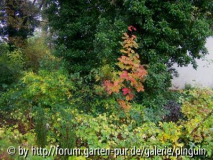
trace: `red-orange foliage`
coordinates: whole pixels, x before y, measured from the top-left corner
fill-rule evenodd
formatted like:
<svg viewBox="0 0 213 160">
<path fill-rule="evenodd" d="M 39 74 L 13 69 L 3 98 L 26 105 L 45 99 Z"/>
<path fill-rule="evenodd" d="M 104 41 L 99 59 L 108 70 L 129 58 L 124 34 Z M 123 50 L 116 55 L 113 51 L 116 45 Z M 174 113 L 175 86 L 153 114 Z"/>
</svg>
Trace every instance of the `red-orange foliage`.
<svg viewBox="0 0 213 160">
<path fill-rule="evenodd" d="M 118 59 L 119 61 L 117 65 L 120 67 L 121 71 L 117 72 L 116 75 L 118 75 L 113 82 L 109 80 L 104 81 L 105 90 L 106 90 L 108 94 L 117 93 L 119 93 L 121 89 L 123 93 L 123 97 L 124 95 L 126 99 L 126 101 L 119 99 L 118 101 L 121 107 L 125 109 L 129 108 L 130 106 L 128 102 L 134 98 L 133 90 L 135 89 L 138 93 L 144 91 L 144 88 L 142 83 L 145 79 L 146 74 L 147 76 L 147 72 L 144 67 L 140 63 L 139 55 L 133 50 L 138 48 L 138 44 L 135 42 L 136 36 L 134 35 L 129 35 L 126 33 L 124 33 L 122 39 L 124 40 L 122 44 L 123 49 L 119 50 L 125 55 L 123 55 L 119 58 Z M 128 30 L 132 32 L 133 30 L 136 31 L 136 27 L 130 26 L 129 25 Z M 129 84 L 124 82 L 130 82 Z"/>
</svg>

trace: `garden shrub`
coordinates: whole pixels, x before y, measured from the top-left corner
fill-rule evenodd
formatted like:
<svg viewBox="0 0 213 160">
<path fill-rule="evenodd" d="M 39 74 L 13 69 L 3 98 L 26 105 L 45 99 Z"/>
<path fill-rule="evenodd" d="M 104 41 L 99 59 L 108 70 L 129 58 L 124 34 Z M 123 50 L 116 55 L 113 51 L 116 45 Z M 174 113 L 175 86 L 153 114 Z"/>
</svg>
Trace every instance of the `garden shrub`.
<svg viewBox="0 0 213 160">
<path fill-rule="evenodd" d="M 213 145 L 213 129 L 212 131 L 213 126 L 212 121 L 213 123 L 213 91 L 210 89 L 202 89 L 196 88 L 194 89 L 185 91 L 185 97 L 182 97 L 181 102 L 182 100 L 182 105 L 181 110 L 184 115 L 186 119 L 186 120 L 182 121 L 182 122 L 185 127 L 185 131 L 188 139 L 188 143 L 192 142 L 195 144 L 200 144 L 208 150 L 209 157 L 213 157 L 213 149 L 212 151 Z"/>
<path fill-rule="evenodd" d="M 38 74 L 31 72 L 25 72 L 23 77 L 19 81 L 19 83 L 14 86 L 6 92 L 1 95 L 0 102 L 0 110 L 5 114 L 10 115 L 11 118 L 19 122 L 24 124 L 25 131 L 29 131 L 35 127 L 35 131 L 37 136 L 37 144 L 43 147 L 47 144 L 46 140 L 49 133 L 47 129 L 45 129 L 47 123 L 52 126 L 54 121 L 51 119 L 53 114 L 61 112 L 64 108 L 69 107 L 73 107 L 71 99 L 72 97 L 72 92 L 75 88 L 72 82 L 68 77 L 65 70 L 59 70 L 51 72 L 43 70 L 39 70 Z"/>
<path fill-rule="evenodd" d="M 114 72 L 114 76 L 112 80 L 113 82 L 109 81 L 111 80 L 105 80 L 104 85 L 105 89 L 110 96 L 113 92 L 118 94 L 121 89 L 125 98 L 126 99 L 118 98 L 117 100 L 119 104 L 124 110 L 128 110 L 131 106 L 129 102 L 129 101 L 133 100 L 134 96 L 134 89 L 138 92 L 143 92 L 144 88 L 142 82 L 144 82 L 147 72 L 144 68 L 144 66 L 140 64 L 140 58 L 138 54 L 134 50 L 138 48 L 138 45 L 135 40 L 136 36 L 131 33 L 131 34 L 124 33 L 122 38 L 124 41 L 122 44 L 122 48 L 120 51 L 125 54 L 123 55 L 119 58 L 118 57 L 119 62 L 117 64 L 121 70 L 122 71 Z M 131 32 L 136 31 L 136 28 L 132 26 L 129 26 L 128 29 Z"/>
<path fill-rule="evenodd" d="M 84 104 L 94 105 L 90 112 L 85 112 L 81 107 L 75 106 L 79 101 L 83 102 L 84 95 L 77 100 L 75 98 L 75 93 L 81 95 L 82 91 L 76 90 L 77 82 L 74 83 L 66 76 L 66 72 L 60 70 L 58 71 L 48 72 L 41 70 L 36 74 L 28 72 L 20 81 L 16 88 L 11 89 L 1 97 L 1 104 L 9 106 L 13 104 L 16 109 L 11 115 L 17 119 L 21 119 L 25 123 L 29 124 L 25 126 L 30 131 L 30 120 L 26 118 L 31 112 L 32 118 L 33 128 L 39 127 L 45 129 L 46 133 L 44 134 L 35 130 L 35 136 L 42 136 L 46 137 L 46 144 L 41 144 L 44 146 L 51 144 L 58 144 L 63 147 L 78 148 L 82 149 L 89 148 L 108 148 L 112 149 L 119 148 L 127 148 L 131 149 L 135 147 L 140 148 L 147 147 L 152 150 L 155 146 L 162 149 L 166 147 L 168 148 L 181 147 L 189 149 L 192 148 L 204 148 L 208 151 L 205 159 L 212 159 L 212 139 L 213 135 L 212 128 L 212 91 L 205 89 L 186 90 L 180 98 L 181 110 L 183 117 L 177 121 L 175 116 L 175 122 L 160 122 L 154 123 L 146 119 L 146 106 L 133 102 L 130 110 L 124 111 L 120 108 L 118 102 L 114 99 L 108 97 L 102 102 L 97 99 L 94 101 L 84 101 Z M 93 156 L 85 159 L 116 159 L 114 154 L 107 156 Z M 172 156 L 151 156 L 151 158 L 160 159 L 177 159 L 175 154 Z M 116 157 L 122 159 L 142 158 L 140 156 L 134 156 L 128 155 Z M 42 120 L 39 125 L 35 123 L 39 118 L 39 109 L 43 113 Z M 92 94 L 98 93 L 96 98 L 104 97 L 103 90 L 99 93 L 96 89 Z M 106 110 L 98 111 L 98 107 L 102 106 L 103 103 Z M 185 155 L 177 157 L 184 159 L 190 159 Z M 20 114 L 25 107 L 25 116 Z M 20 91 L 18 87 L 23 87 L 25 90 Z M 204 159 L 203 155 L 196 158 Z M 37 140 L 36 145 L 41 145 Z M 168 121 L 174 120 L 169 117 Z M 83 82 L 78 82 L 81 86 Z M 78 77 L 73 75 L 71 78 Z M 176 95 L 172 98 L 177 99 Z M 177 105 L 172 103 L 170 106 Z M 70 157 L 62 157 L 65 158 L 72 158 Z M 109 108 L 107 110 L 107 104 Z"/>
<path fill-rule="evenodd" d="M 24 57 L 25 64 L 24 66 L 26 70 L 28 70 L 30 69 L 34 71 L 38 71 L 40 66 L 40 62 L 45 58 L 43 57 L 53 57 L 50 53 L 50 49 L 48 47 L 46 43 L 46 38 L 42 35 L 37 35 L 39 36 L 32 37 L 27 40 L 27 44 L 26 45 L 22 50 Z"/>
<path fill-rule="evenodd" d="M 69 80 L 68 76 L 64 70 L 60 70 L 52 72 L 50 72 L 43 70 L 39 70 L 38 74 L 31 72 L 25 72 L 23 77 L 20 80 L 18 84 L 9 90 L 9 91 L 2 95 L 1 102 L 1 106 L 6 109 L 12 107 L 14 107 L 14 109 L 21 108 L 30 108 L 36 106 L 42 107 L 45 108 L 52 108 L 69 104 L 69 99 L 70 99 L 72 95 L 70 91 L 75 89 L 74 88 L 73 83 Z M 23 107 L 22 104 L 26 104 Z"/>
<path fill-rule="evenodd" d="M 24 65 L 24 61 L 23 54 L 21 51 L 22 50 L 16 50 L 12 52 L 10 52 L 6 50 L 4 50 L 4 52 L 0 54 L 0 68 L 1 72 L 0 83 L 0 88 L 4 89 L 8 84 L 8 86 L 15 82 L 17 82 L 19 78 L 20 77 L 23 70 Z"/>
<path fill-rule="evenodd" d="M 186 91 L 180 99 L 181 105 L 182 103 L 181 113 L 184 117 L 178 120 L 176 119 L 180 113 L 175 117 L 168 117 L 167 121 L 173 120 L 176 122 L 159 122 L 159 126 L 143 119 L 139 125 L 137 117 L 132 116 L 131 111 L 122 114 L 126 116 L 119 116 L 119 113 L 112 113 L 111 115 L 101 114 L 96 117 L 84 113 L 80 113 L 75 109 L 74 114 L 73 123 L 75 123 L 78 142 L 76 145 L 80 148 L 112 148 L 131 148 L 133 147 L 142 148 L 146 146 L 151 148 L 155 146 L 159 148 L 175 148 L 173 147 L 180 148 L 204 148 L 207 152 L 207 156 L 196 156 L 195 159 L 211 159 L 213 155 L 212 152 L 212 143 L 213 145 L 212 136 L 212 102 L 212 91 L 204 89 L 194 89 L 196 90 Z M 177 156 L 183 159 L 189 159 L 190 155 Z M 157 156 L 151 158 L 166 159 L 169 157 Z M 112 158 L 110 159 L 116 158 L 112 155 L 109 157 L 100 157 L 104 159 Z M 180 106 L 175 103 L 169 105 L 179 106 L 175 109 L 180 109 Z M 136 158 L 137 157 L 125 156 L 124 158 Z M 143 110 L 140 116 L 144 118 L 144 114 Z M 175 155 L 168 158 L 177 159 Z M 90 157 L 90 159 L 99 158 L 98 157 Z M 137 104 L 132 106 L 137 107 Z M 121 160 L 122 156 L 120 156 Z"/>
<path fill-rule="evenodd" d="M 23 134 L 19 132 L 16 125 L 11 127 L 5 126 L 0 128 L 0 159 L 4 160 L 5 159 L 11 159 L 11 157 L 8 155 L 7 150 L 8 147 L 13 146 L 17 148 L 20 146 L 24 148 L 26 148 L 30 149 L 31 146 L 36 145 L 35 138 L 35 134 L 32 132 L 27 132 L 27 133 L 23 135 Z M 14 159 L 25 159 L 16 154 L 12 157 Z M 29 155 L 28 155 L 29 157 L 27 158 L 31 158 L 33 156 Z"/>
<path fill-rule="evenodd" d="M 127 117 L 126 119 L 121 118 L 116 114 L 108 115 L 102 114 L 97 117 L 93 117 L 90 115 L 79 113 L 75 111 L 74 121 L 72 122 L 76 124 L 76 128 L 77 142 L 76 147 L 83 149 L 88 148 L 90 149 L 95 148 L 108 148 L 112 149 L 119 148 L 127 148 L 131 149 L 135 147 L 141 149 L 145 147 L 152 149 L 155 147 L 163 149 L 165 147 L 173 149 L 174 148 L 187 148 L 187 149 L 200 147 L 206 149 L 207 153 L 206 157 L 201 155 L 200 158 L 211 159 L 212 155 L 212 149 L 211 144 L 197 142 L 194 140 L 189 141 L 189 133 L 186 133 L 184 128 L 188 127 L 189 124 L 184 123 L 164 122 L 160 122 L 159 126 L 151 122 L 146 122 L 139 126 L 136 125 L 137 122 L 133 119 Z M 152 156 L 149 158 L 159 159 L 189 159 L 190 155 L 177 155 L 177 158 L 175 154 L 172 156 Z M 117 159 L 114 154 L 107 156 L 92 156 L 86 159 Z M 125 156 L 119 156 L 120 159 L 126 159 L 137 158 L 141 157 L 140 155 L 132 156 L 130 154 Z M 147 155 L 143 155 L 145 159 L 148 158 Z M 210 137 L 205 137 L 208 142 Z"/>
<path fill-rule="evenodd" d="M 171 100 L 172 101 L 170 101 L 165 105 L 164 109 L 169 112 L 163 119 L 163 120 L 169 122 L 167 121 L 178 122 L 176 121 L 180 120 L 181 116 L 181 105 L 176 102 Z"/>
</svg>

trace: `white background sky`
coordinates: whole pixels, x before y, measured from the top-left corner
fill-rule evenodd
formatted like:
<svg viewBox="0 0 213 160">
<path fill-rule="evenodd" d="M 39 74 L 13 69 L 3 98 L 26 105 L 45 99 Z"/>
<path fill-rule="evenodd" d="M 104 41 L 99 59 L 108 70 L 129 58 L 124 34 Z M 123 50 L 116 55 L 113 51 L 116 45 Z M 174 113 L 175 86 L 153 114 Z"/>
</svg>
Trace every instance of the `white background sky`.
<svg viewBox="0 0 213 160">
<path fill-rule="evenodd" d="M 210 55 L 206 55 L 204 60 L 197 60 L 198 66 L 197 70 L 193 69 L 192 65 L 190 65 L 187 67 L 176 67 L 179 74 L 179 77 L 172 80 L 173 88 L 181 89 L 184 88 L 185 84 L 197 85 L 206 87 L 210 87 L 213 88 L 213 39 L 212 37 L 207 39 L 206 47 L 207 47 L 209 54 Z"/>
</svg>

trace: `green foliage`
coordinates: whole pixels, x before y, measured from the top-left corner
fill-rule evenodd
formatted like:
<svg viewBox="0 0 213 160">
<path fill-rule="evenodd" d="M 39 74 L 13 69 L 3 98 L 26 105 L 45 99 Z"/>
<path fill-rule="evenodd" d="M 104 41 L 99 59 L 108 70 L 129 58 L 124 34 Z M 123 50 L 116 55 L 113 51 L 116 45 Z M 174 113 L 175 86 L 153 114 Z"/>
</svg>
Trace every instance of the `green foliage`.
<svg viewBox="0 0 213 160">
<path fill-rule="evenodd" d="M 182 106 L 182 112 L 184 115 L 184 119 L 181 119 L 177 122 L 160 122 L 156 124 L 147 119 L 147 114 L 153 113 L 157 120 L 157 116 L 161 113 L 146 111 L 146 107 L 136 103 L 132 103 L 132 108 L 127 112 L 122 111 L 115 99 L 107 97 L 102 90 L 96 86 L 86 86 L 96 78 L 100 79 L 98 70 L 94 70 L 90 73 L 96 73 L 83 80 L 78 75 L 74 74 L 70 77 L 62 70 L 52 71 L 52 72 L 41 70 L 37 74 L 30 72 L 26 73 L 19 83 L 16 88 L 12 88 L 1 97 L 1 106 L 6 105 L 16 107 L 16 111 L 11 114 L 14 119 L 21 119 L 24 123 L 29 125 L 28 132 L 31 130 L 29 126 L 35 126 L 35 133 L 32 139 L 37 139 L 36 145 L 46 147 L 51 144 L 57 145 L 58 143 L 61 147 L 78 148 L 82 149 L 89 148 L 108 148 L 112 149 L 119 148 L 127 148 L 131 149 L 134 147 L 138 148 L 149 147 L 151 150 L 155 146 L 162 149 L 166 147 L 170 148 L 178 147 L 189 148 L 197 147 L 206 148 L 208 156 L 204 159 L 212 159 L 212 113 L 211 116 L 213 99 L 211 90 L 203 90 L 199 89 L 186 91 L 180 99 Z M 86 159 L 115 159 L 115 155 L 107 156 L 95 156 Z M 102 76 L 108 75 L 109 67 L 104 67 L 100 69 L 105 71 Z M 131 158 L 137 158 L 142 157 L 129 155 L 125 157 L 119 156 L 120 159 Z M 178 94 L 172 95 L 168 93 L 170 98 L 177 99 Z M 164 159 L 167 157 L 157 156 L 158 159 Z M 81 89 L 82 86 L 87 87 L 85 90 Z M 187 158 L 186 155 L 178 158 Z M 30 119 L 23 118 L 27 115 Z M 86 99 L 89 93 L 91 97 Z M 169 156 L 171 159 L 176 157 Z M 202 159 L 205 157 L 199 157 Z"/>
<path fill-rule="evenodd" d="M 26 70 L 28 70 L 30 69 L 34 71 L 38 71 L 40 66 L 41 61 L 44 61 L 45 57 L 47 59 L 47 57 L 49 58 L 46 62 L 49 60 L 50 61 L 53 56 L 51 55 L 50 50 L 47 45 L 46 43 L 46 39 L 44 35 L 39 35 L 34 37 L 28 38 L 28 39 L 25 47 L 23 48 L 22 49 L 24 56 L 25 65 L 24 66 Z M 50 62 L 53 63 L 53 62 L 54 61 Z M 47 67 L 46 68 L 47 70 Z"/>
<path fill-rule="evenodd" d="M 88 115 L 84 115 L 75 113 L 75 118 L 74 118 L 77 127 L 76 131 L 78 138 L 79 136 L 80 141 L 79 145 L 85 145 L 89 147 L 90 148 L 98 148 L 96 147 L 105 148 L 129 148 L 134 145 L 138 147 L 142 145 L 145 141 L 142 137 L 143 133 L 144 134 L 147 136 L 151 136 L 151 135 L 155 136 L 158 131 L 154 128 L 154 124 L 150 123 L 145 124 L 140 127 L 136 127 L 136 122 L 127 117 L 125 118 L 120 117 L 115 114 L 110 115 L 108 116 L 105 114 L 100 114 L 98 117 L 94 118 Z M 151 130 L 146 128 L 153 126 Z"/>
<path fill-rule="evenodd" d="M 38 18 L 37 13 L 38 15 L 38 10 L 32 1 L 27 0 L 23 1 L 7 0 L 0 3 L 2 3 L 0 9 L 0 24 L 1 22 L 0 31 L 0 35 L 2 39 L 8 43 L 10 51 L 12 51 L 16 48 L 21 48 L 25 46 L 28 36 L 32 36 L 36 26 L 38 26 Z"/>
<path fill-rule="evenodd" d="M 184 87 L 185 91 L 186 90 L 194 89 L 193 88 L 191 84 L 187 84 L 187 82 Z"/>
<path fill-rule="evenodd" d="M 63 123 L 69 121 L 70 115 L 66 116 L 62 115 L 64 113 L 69 112 L 69 107 L 72 111 L 74 101 L 72 98 L 72 92 L 74 92 L 75 88 L 72 81 L 68 77 L 67 71 L 60 69 L 62 70 L 54 70 L 51 72 L 44 70 L 40 70 L 37 74 L 32 72 L 25 72 L 23 76 L 16 85 L 15 85 L 6 92 L 1 95 L 0 102 L 0 109 L 2 114 L 8 114 L 11 120 L 17 121 L 23 124 L 23 130 L 26 132 L 31 132 L 33 127 L 35 130 L 35 144 L 42 147 L 46 147 L 47 145 L 56 141 L 57 140 L 61 146 L 65 147 L 69 147 L 74 146 L 75 142 L 73 136 L 75 135 L 75 131 L 72 128 L 70 122 L 68 126 L 69 130 L 63 127 Z"/>
<path fill-rule="evenodd" d="M 8 155 L 7 150 L 8 147 L 13 146 L 17 149 L 20 146 L 24 147 L 29 149 L 31 146 L 35 145 L 35 134 L 32 132 L 28 132 L 25 134 L 24 135 L 18 130 L 16 125 L 12 127 L 1 127 L 0 130 L 0 155 L 1 159 L 11 159 L 11 157 Z M 17 155 L 14 155 L 12 158 L 15 159 L 24 159 Z"/>
<path fill-rule="evenodd" d="M 185 116 L 186 120 L 184 123 L 186 124 L 186 132 L 188 132 L 190 139 L 196 142 L 203 143 L 203 145 L 209 145 L 209 147 L 213 145 L 213 140 L 212 138 L 213 134 L 212 130 L 213 126 L 212 124 L 213 118 L 213 103 L 212 90 L 208 89 L 192 89 L 194 90 L 189 90 L 185 92 L 186 96 L 182 101 L 182 111 Z"/>
<path fill-rule="evenodd" d="M 72 95 L 71 91 L 75 89 L 72 82 L 69 80 L 66 71 L 62 70 L 55 71 L 51 72 L 43 70 L 39 70 L 38 74 L 31 72 L 26 72 L 17 85 L 10 89 L 9 91 L 2 95 L 1 100 L 1 106 L 4 106 L 5 109 L 12 107 L 13 109 L 22 108 L 28 109 L 32 107 L 53 108 L 55 108 L 65 106 L 70 104 L 69 100 L 72 96 Z"/>
<path fill-rule="evenodd" d="M 113 112 L 119 108 L 115 98 L 113 97 L 108 97 L 102 85 L 103 85 L 101 79 L 103 79 L 112 75 L 112 73 L 109 73 L 110 68 L 107 66 L 102 66 L 104 67 L 92 70 L 88 76 L 80 77 L 80 73 L 70 74 L 71 80 L 76 83 L 75 84 L 76 89 L 74 93 L 73 94 L 73 100 L 75 108 L 78 108 L 78 110 L 83 112 L 88 113 L 95 115 L 99 115 L 100 113 L 104 113 L 109 112 L 109 113 Z"/>
<path fill-rule="evenodd" d="M 0 83 L 1 84 L 0 88 L 4 88 L 3 89 L 8 85 L 12 84 L 12 83 L 17 81 L 19 77 L 20 77 L 23 70 L 24 63 L 23 56 L 23 52 L 22 54 L 21 50 L 16 50 L 12 52 L 10 52 L 6 49 L 6 45 L 5 47 L 0 55 L 0 68 L 1 72 Z"/>
<path fill-rule="evenodd" d="M 38 109 L 37 110 L 35 117 L 35 126 L 36 140 L 36 144 L 40 147 L 44 148 L 47 144 L 47 131 L 48 133 L 46 125 L 47 124 L 44 110 L 41 108 L 40 108 Z"/>
<path fill-rule="evenodd" d="M 153 123 L 149 122 L 143 123 L 137 126 L 137 121 L 127 114 L 125 116 L 121 116 L 117 112 L 109 115 L 105 114 L 101 114 L 97 117 L 93 117 L 87 114 L 78 113 L 78 111 L 73 111 L 74 115 L 73 123 L 76 124 L 76 133 L 78 140 L 77 147 L 82 149 L 87 148 L 108 148 L 112 149 L 119 148 L 127 148 L 131 149 L 134 147 L 142 149 L 144 146 L 151 149 L 155 146 L 162 149 L 166 147 L 169 148 L 195 148 L 201 147 L 206 149 L 207 153 L 206 157 L 199 157 L 206 159 L 211 159 L 212 155 L 212 142 L 211 135 L 204 137 L 203 142 L 199 142 L 194 139 L 190 139 L 190 133 L 186 132 L 185 128 L 191 127 L 191 124 L 186 123 L 183 121 L 178 123 L 170 122 L 160 122 L 158 126 Z M 113 154 L 108 157 L 103 156 L 101 157 L 95 156 L 98 158 L 113 159 L 114 158 Z M 130 155 L 124 158 L 136 158 L 141 156 L 132 156 Z M 160 156 L 155 156 L 155 158 L 164 159 L 167 157 Z M 186 158 L 187 160 L 187 156 L 180 156 L 177 158 Z M 178 159 L 174 157 L 170 156 L 168 158 L 174 159 Z M 207 127 L 206 129 L 210 126 L 208 125 L 203 125 Z M 94 156 L 88 159 L 95 158 Z M 125 157 L 120 156 L 121 159 Z M 187 115 L 187 113 L 184 114 Z"/>
<path fill-rule="evenodd" d="M 48 0 L 49 5 L 48 10 L 49 19 L 49 23 L 53 30 L 57 32 L 57 50 L 55 54 L 60 57 L 64 57 L 69 64 L 68 68 L 72 71 L 79 72 L 88 73 L 91 69 L 96 67 L 100 65 L 100 61 L 97 61 L 97 55 L 93 53 L 94 49 L 93 42 L 95 36 L 96 24 L 98 23 L 98 19 L 100 11 L 98 5 L 95 1 L 87 2 L 83 0 L 78 1 L 77 3 L 73 1 L 69 1 L 57 0 L 52 1 Z"/>
<path fill-rule="evenodd" d="M 147 71 L 148 73 L 146 80 L 144 84 L 145 88 L 145 92 L 144 92 L 138 96 L 138 102 L 148 107 L 156 109 L 160 107 L 161 109 L 167 102 L 166 94 L 168 90 L 167 90 L 171 85 L 170 79 L 172 78 L 166 66 L 166 65 L 159 63 L 154 63 L 156 64 L 151 63 L 148 67 Z"/>
<path fill-rule="evenodd" d="M 113 17 L 109 18 L 110 17 L 99 17 L 99 21 L 97 25 L 97 29 L 95 34 L 94 45 L 94 54 L 96 54 L 100 60 L 100 61 L 105 60 L 105 62 L 104 63 L 112 65 L 110 66 L 115 66 L 117 59 L 121 54 L 120 49 L 120 45 L 117 43 L 121 41 L 121 36 L 125 31 L 126 33 L 127 24 L 126 26 L 125 22 L 120 19 L 113 19 Z M 111 25 L 106 25 L 106 24 L 110 24 Z"/>
<path fill-rule="evenodd" d="M 5 156 L 8 145 L 21 146 L 28 148 L 32 146 L 41 146 L 49 149 L 52 144 L 61 148 L 72 148 L 89 149 L 96 148 L 119 149 L 136 147 L 142 149 L 146 147 L 152 150 L 155 146 L 162 149 L 166 147 L 171 149 L 181 147 L 189 149 L 201 147 L 207 149 L 207 155 L 193 157 L 195 159 L 213 159 L 213 128 L 212 123 L 213 119 L 213 95 L 212 90 L 192 88 L 181 93 L 172 92 L 167 90 L 171 85 L 171 76 L 174 72 L 172 65 L 176 63 L 181 66 L 192 63 L 196 67 L 195 59 L 207 54 L 204 44 L 206 38 L 212 34 L 212 3 L 206 0 L 202 1 L 159 1 L 153 0 L 133 1 L 129 0 L 121 1 L 116 0 L 108 1 L 87 1 L 50 0 L 46 1 L 34 1 L 35 4 L 46 3 L 48 22 L 44 28 L 51 30 L 53 39 L 55 39 L 54 52 L 48 48 L 46 36 L 33 37 L 25 41 L 31 31 L 22 32 L 20 26 L 14 35 L 7 35 L 11 46 L 12 37 L 18 35 L 24 39 L 24 46 L 10 53 L 8 45 L 0 43 L 0 66 L 1 72 L 0 83 L 1 87 L 0 100 L 0 159 L 21 158 L 17 156 L 11 157 Z M 59 156 L 52 156 L 47 159 L 147 159 L 148 157 L 126 155 L 117 157 L 112 154 L 108 156 L 79 157 Z M 114 81 L 119 79 L 121 86 L 116 83 L 109 88 L 116 92 L 122 89 L 123 93 L 108 95 L 104 89 L 104 80 Z M 191 157 L 174 155 L 172 156 L 151 156 L 152 159 L 190 159 Z M 131 100 L 131 107 L 127 110 L 120 109 L 121 104 L 127 105 L 121 100 Z M 121 43 L 124 49 L 120 51 L 121 36 L 130 24 L 129 31 L 124 35 L 125 43 Z M 19 14 L 26 6 L 16 8 L 18 13 L 14 18 L 21 19 L 24 15 Z M 28 159 L 43 159 L 40 157 L 29 154 Z M 115 66 L 121 51 L 127 55 L 119 58 L 119 63 Z M 134 31 L 137 27 L 137 45 L 135 40 Z M 134 100 L 131 94 L 132 88 L 135 89 Z M 143 77 L 147 73 L 142 71 L 148 71 L 145 83 Z M 1 12 L 4 16 L 8 16 L 5 12 Z M 26 27 L 34 27 L 33 23 Z M 145 65 L 143 70 L 140 62 Z M 58 58 L 52 56 L 52 51 Z M 7 27 L 6 22 L 1 26 Z M 120 68 L 123 72 L 117 72 Z M 136 93 L 143 90 L 143 93 Z"/>
<path fill-rule="evenodd" d="M 17 49 L 11 52 L 9 51 L 9 47 L 7 44 L 1 43 L 0 46 L 0 59 L 1 79 L 0 77 L 1 88 L 3 89 L 14 82 L 17 82 L 18 80 L 21 76 L 23 71 L 29 70 L 38 71 L 40 67 L 41 68 L 48 70 L 58 69 L 61 63 L 59 59 L 54 57 L 50 53 L 50 51 L 45 43 L 45 38 L 41 36 L 37 36 L 39 37 L 35 37 L 28 39 L 28 42 L 23 49 Z"/>
<path fill-rule="evenodd" d="M 170 85 L 171 75 L 173 72 L 172 64 L 177 63 L 180 67 L 191 63 L 196 67 L 195 59 L 207 54 L 205 46 L 206 38 L 212 35 L 212 3 L 205 1 L 200 2 L 196 1 L 159 1 L 153 0 L 133 1 L 129 0 L 123 1 L 90 1 L 86 2 L 81 0 L 77 3 L 61 0 L 55 0 L 53 1 L 48 1 L 49 5 L 47 13 L 53 33 L 57 34 L 58 38 L 56 40 L 57 56 L 62 57 L 68 62 L 69 70 L 88 74 L 92 68 L 100 67 L 104 59 L 108 65 L 114 66 L 119 54 L 119 44 L 117 43 L 121 34 L 127 26 L 132 25 L 137 28 L 137 34 L 139 47 L 138 52 L 141 58 L 141 62 L 149 66 L 148 71 L 150 74 L 147 78 L 147 83 L 144 89 L 150 93 L 147 98 L 151 98 L 152 89 L 156 92 L 166 91 Z M 159 99 L 163 99 L 159 93 L 154 93 L 154 97 L 159 97 Z M 153 104 L 148 105 L 153 106 Z"/>
</svg>

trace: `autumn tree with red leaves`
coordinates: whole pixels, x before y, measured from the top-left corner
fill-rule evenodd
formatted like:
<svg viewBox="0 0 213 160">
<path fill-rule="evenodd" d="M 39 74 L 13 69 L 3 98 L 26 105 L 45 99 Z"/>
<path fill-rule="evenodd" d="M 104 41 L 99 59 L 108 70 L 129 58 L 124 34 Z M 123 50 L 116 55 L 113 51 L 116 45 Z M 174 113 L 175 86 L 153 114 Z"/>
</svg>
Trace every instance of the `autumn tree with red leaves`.
<svg viewBox="0 0 213 160">
<path fill-rule="evenodd" d="M 124 33 L 122 39 L 124 40 L 122 44 L 122 49 L 120 50 L 123 54 L 119 59 L 118 57 L 119 62 L 117 64 L 121 70 L 122 71 L 115 72 L 114 74 L 116 75 L 113 80 L 105 80 L 104 85 L 105 89 L 110 96 L 113 93 L 117 93 L 122 92 L 122 93 L 125 98 L 126 99 L 117 99 L 117 100 L 119 104 L 124 110 L 128 110 L 130 108 L 130 104 L 129 101 L 133 100 L 134 96 L 134 89 L 138 92 L 143 92 L 144 90 L 143 83 L 147 74 L 147 72 L 144 67 L 140 63 L 139 55 L 134 50 L 138 48 L 138 44 L 135 41 L 137 37 L 134 34 L 130 34 Z M 132 31 L 136 31 L 136 27 L 130 26 L 129 25 L 128 30 L 132 33 Z"/>
</svg>

